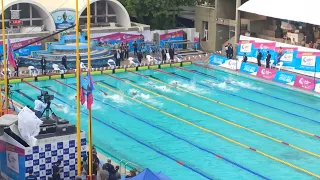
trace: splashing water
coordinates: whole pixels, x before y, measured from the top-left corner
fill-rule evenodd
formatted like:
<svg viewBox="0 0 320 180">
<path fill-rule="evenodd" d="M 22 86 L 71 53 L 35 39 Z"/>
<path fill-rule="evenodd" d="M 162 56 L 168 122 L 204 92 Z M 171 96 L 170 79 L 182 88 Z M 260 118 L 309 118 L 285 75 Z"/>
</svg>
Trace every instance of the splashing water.
<svg viewBox="0 0 320 180">
<path fill-rule="evenodd" d="M 153 97 L 148 94 L 145 94 L 141 93 L 135 89 L 130 89 L 129 92 L 132 96 L 133 93 L 137 94 L 132 98 L 139 98 L 146 102 L 150 103 L 150 104 L 158 106 L 162 106 L 164 104 L 152 98 Z"/>
<path fill-rule="evenodd" d="M 177 92 L 172 90 L 173 89 L 164 85 L 156 85 L 152 82 L 146 82 L 145 85 L 153 88 L 163 92 L 170 93 L 174 93 L 178 94 Z"/>
<path fill-rule="evenodd" d="M 67 105 L 61 104 L 55 104 L 58 106 L 55 106 L 57 111 L 64 112 L 65 114 L 69 113 L 69 109 Z"/>
<path fill-rule="evenodd" d="M 174 80 L 169 83 L 170 84 L 176 86 L 183 89 L 187 89 L 189 91 L 195 92 L 203 94 L 209 92 L 201 88 L 199 88 L 196 86 L 196 82 L 195 81 L 191 81 L 191 83 L 184 83 L 180 81 L 176 81 Z"/>
<path fill-rule="evenodd" d="M 255 86 L 254 84 L 248 82 L 242 81 L 237 81 L 231 78 L 228 78 L 226 81 L 234 85 L 244 88 L 253 90 L 257 90 L 259 91 L 263 90 L 263 88 Z"/>
<path fill-rule="evenodd" d="M 229 86 L 228 86 L 226 82 L 216 83 L 213 81 L 209 80 L 206 80 L 202 81 L 202 82 L 210 85 L 214 87 L 218 87 L 220 89 L 224 90 L 231 91 L 235 92 L 239 90 L 239 89 Z"/>
</svg>

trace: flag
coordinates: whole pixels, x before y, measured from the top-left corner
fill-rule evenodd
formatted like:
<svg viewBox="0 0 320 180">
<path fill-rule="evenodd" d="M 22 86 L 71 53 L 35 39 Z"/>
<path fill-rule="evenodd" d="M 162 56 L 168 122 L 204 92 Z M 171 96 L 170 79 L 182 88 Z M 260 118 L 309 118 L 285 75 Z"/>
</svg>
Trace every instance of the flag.
<svg viewBox="0 0 320 180">
<path fill-rule="evenodd" d="M 14 67 L 15 70 L 17 66 L 16 67 L 16 63 L 14 57 L 13 51 L 9 38 L 7 40 L 7 54 L 8 52 L 7 57 L 7 62 Z"/>
<path fill-rule="evenodd" d="M 86 100 L 85 95 L 84 82 L 84 78 L 80 72 L 80 99 L 82 106 L 84 104 Z"/>
<path fill-rule="evenodd" d="M 92 92 L 94 89 L 94 83 L 92 79 L 92 77 L 90 71 L 90 69 L 87 74 L 88 78 L 87 76 L 88 83 L 87 88 L 87 109 L 90 110 L 91 110 L 91 107 L 93 103 L 93 96 Z"/>
</svg>

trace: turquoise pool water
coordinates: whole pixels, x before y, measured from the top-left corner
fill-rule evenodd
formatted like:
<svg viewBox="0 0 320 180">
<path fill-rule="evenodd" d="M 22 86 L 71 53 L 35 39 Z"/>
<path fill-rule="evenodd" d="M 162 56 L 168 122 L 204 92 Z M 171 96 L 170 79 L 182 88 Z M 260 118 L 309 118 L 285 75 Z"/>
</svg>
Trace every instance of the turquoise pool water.
<svg viewBox="0 0 320 180">
<path fill-rule="evenodd" d="M 98 148 L 122 158 L 135 162 L 144 167 L 150 168 L 154 171 L 161 171 L 175 180 L 229 179 L 315 179 L 320 172 L 318 165 L 320 161 L 320 139 L 314 135 L 320 135 L 320 102 L 318 98 L 217 70 L 211 70 L 192 65 L 183 68 L 167 68 L 159 71 L 155 70 L 140 71 L 135 74 L 130 72 L 119 74 L 92 76 L 96 83 L 94 94 L 93 117 L 93 141 Z M 46 90 L 55 95 L 53 102 L 60 107 L 52 106 L 56 114 L 75 123 L 75 79 L 63 79 L 55 81 L 53 80 L 30 83 L 37 87 Z M 26 83 L 14 84 L 15 93 L 12 98 L 22 104 L 33 106 L 33 101 L 41 92 Z M 87 131 L 87 123 L 86 106 L 82 106 L 81 128 Z"/>
</svg>

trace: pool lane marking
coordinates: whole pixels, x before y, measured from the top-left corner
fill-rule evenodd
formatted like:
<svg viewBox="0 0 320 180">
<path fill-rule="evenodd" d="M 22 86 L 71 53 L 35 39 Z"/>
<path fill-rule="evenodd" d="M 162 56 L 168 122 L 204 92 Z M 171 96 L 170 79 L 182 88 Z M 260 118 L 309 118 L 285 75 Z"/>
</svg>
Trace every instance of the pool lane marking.
<svg viewBox="0 0 320 180">
<path fill-rule="evenodd" d="M 225 82 L 230 85 L 234 85 L 234 86 L 242 88 L 247 90 L 250 91 L 267 96 L 272 97 L 272 98 L 280 100 L 293 104 L 307 108 L 320 112 L 320 109 L 315 108 L 310 106 L 295 102 L 275 96 L 265 93 L 252 89 L 250 89 L 246 87 L 242 87 L 236 84 L 233 84 L 229 82 L 221 80 L 222 79 L 212 75 L 210 75 L 206 73 L 201 72 L 197 70 L 190 70 L 196 74 L 207 77 L 213 79 L 214 79 L 220 82 Z M 182 68 L 186 70 L 188 69 Z M 195 66 L 200 66 L 198 65 L 197 65 Z M 210 69 L 209 67 L 208 69 Z"/>
<path fill-rule="evenodd" d="M 267 180 L 271 179 L 269 178 L 268 178 L 241 165 L 233 161 L 223 157 L 220 155 L 205 148 L 199 146 L 193 143 L 166 130 L 162 128 L 152 124 L 148 122 L 148 121 L 141 118 L 136 115 L 129 113 L 122 109 L 108 103 L 103 102 L 98 99 L 94 99 L 101 103 L 110 107 L 120 112 L 136 119 L 152 127 L 162 131 L 166 133 L 191 145 L 203 151 L 213 155 L 218 158 L 221 159 L 246 171 L 260 177 L 261 178 Z M 110 87 L 111 88 L 116 88 L 116 87 L 103 82 L 104 81 L 96 81 L 95 84 L 97 84 L 97 82 L 102 83 Z M 57 93 L 57 91 L 56 91 L 51 88 L 51 91 L 55 93 Z M 76 90 L 72 87 L 70 86 L 68 87 L 74 90 Z M 102 92 L 105 92 L 101 90 L 99 90 Z M 66 97 L 64 96 L 62 95 L 62 97 Z"/>
<path fill-rule="evenodd" d="M 218 69 L 219 68 L 215 69 L 213 68 L 208 65 L 204 65 L 197 63 L 192 63 L 193 65 L 202 67 L 208 69 L 222 72 L 227 74 L 231 74 L 235 76 L 242 77 L 247 77 L 245 76 L 244 76 L 240 74 L 236 74 L 228 72 L 224 70 Z M 301 93 L 302 95 L 314 98 L 317 98 L 317 96 L 315 95 L 305 93 Z M 270 86 L 278 87 L 279 89 L 279 85 L 275 84 L 268 83 L 263 83 Z M 250 78 L 250 80 L 260 83 L 262 83 L 262 81 L 257 79 Z M 293 89 L 288 86 L 286 89 L 293 92 L 297 93 L 297 91 Z M 242 74 L 244 74 L 243 72 Z"/>
<path fill-rule="evenodd" d="M 172 157 L 171 156 L 164 153 L 139 140 L 130 135 L 125 133 L 126 132 L 121 131 L 105 122 L 93 116 L 92 117 L 92 118 L 101 123 L 118 132 L 126 136 L 142 145 L 143 145 L 163 156 L 168 158 L 169 159 L 170 159 L 192 171 L 208 179 L 214 179 L 202 173 L 191 167 Z M 25 83 L 34 88 L 38 90 L 42 90 L 41 89 L 34 85 L 26 81 L 22 81 Z M 62 102 L 74 108 L 75 107 L 65 101 L 58 98 L 55 98 Z M 72 87 L 64 83 L 57 80 L 52 80 L 68 87 L 72 88 Z M 89 115 L 84 111 L 80 111 L 83 113 L 87 115 Z"/>
<path fill-rule="evenodd" d="M 201 85 L 205 87 L 210 87 L 211 89 L 213 88 L 219 91 L 233 96 L 236 97 L 250 101 L 264 106 L 267 107 L 283 112 L 300 118 L 314 122 L 318 124 L 320 124 L 320 122 L 307 117 L 302 116 L 297 114 L 286 111 L 279 108 L 274 107 L 270 105 L 265 104 L 257 101 L 242 97 L 242 96 L 236 94 L 221 90 L 217 88 L 211 87 L 204 84 L 203 83 L 195 82 L 196 84 Z M 192 71 L 179 67 L 173 67 L 184 71 L 193 73 Z M 190 82 L 190 78 L 177 74 L 173 74 L 176 75 L 178 77 L 188 79 Z"/>
<path fill-rule="evenodd" d="M 223 122 L 241 129 L 243 129 L 250 132 L 255 134 L 266 138 L 281 144 L 288 146 L 305 153 L 316 157 L 320 159 L 320 155 L 309 151 L 294 145 L 290 144 L 286 142 L 270 136 L 266 134 L 261 133 L 252 129 L 246 127 L 236 123 L 220 117 L 202 110 L 196 108 L 178 101 L 172 99 L 168 97 L 158 93 L 153 92 L 149 90 L 136 85 L 135 87 L 136 87 L 147 92 L 152 93 L 152 94 L 166 99 L 170 101 L 174 102 L 178 104 L 189 108 L 198 112 L 206 115 L 210 117 L 218 120 Z M 136 72 L 130 72 L 144 78 L 149 79 L 151 79 L 149 77 L 142 75 Z M 173 88 L 174 86 L 165 83 L 161 83 L 168 87 Z M 192 94 L 191 92 L 185 91 L 186 92 Z"/>
<path fill-rule="evenodd" d="M 310 136 L 315 137 L 319 139 L 320 139 L 320 136 L 314 134 L 294 127 L 288 125 L 271 119 L 266 117 L 262 116 L 259 115 L 245 110 L 240 108 L 235 107 L 231 105 L 224 103 L 223 102 L 208 98 L 204 96 L 202 97 L 210 101 L 227 107 L 244 113 L 251 115 L 260 119 L 265 120 L 272 123 L 282 126 L 287 128 L 301 133 Z M 173 74 L 171 74 L 158 69 L 152 69 L 159 72 L 160 72 L 164 74 L 167 74 L 171 76 L 176 76 Z M 207 88 L 211 88 L 210 89 L 212 88 L 208 86 Z M 179 77 L 178 75 L 177 77 Z M 161 80 L 160 82 L 162 82 Z M 205 85 L 204 87 L 206 87 Z M 200 94 L 199 96 L 201 96 Z"/>
<path fill-rule="evenodd" d="M 294 169 L 298 170 L 307 174 L 315 177 L 320 178 L 320 175 L 316 174 L 312 172 L 297 166 L 283 160 L 277 158 L 254 148 L 248 146 L 237 141 L 227 137 L 221 134 L 215 132 L 193 123 L 177 116 L 169 113 L 160 109 L 145 103 L 141 101 L 125 95 L 118 91 L 103 85 L 99 83 L 97 83 L 97 85 L 105 88 L 111 91 L 133 100 L 149 108 L 162 113 L 168 116 L 176 119 L 180 121 L 190 125 L 199 129 L 210 134 L 212 134 L 225 140 L 235 144 L 242 147 L 250 150 L 266 157 L 273 160 L 286 165 Z M 116 77 L 114 78 L 119 80 L 123 81 L 123 80 Z M 105 74 L 105 75 L 109 76 L 109 74 Z"/>
</svg>

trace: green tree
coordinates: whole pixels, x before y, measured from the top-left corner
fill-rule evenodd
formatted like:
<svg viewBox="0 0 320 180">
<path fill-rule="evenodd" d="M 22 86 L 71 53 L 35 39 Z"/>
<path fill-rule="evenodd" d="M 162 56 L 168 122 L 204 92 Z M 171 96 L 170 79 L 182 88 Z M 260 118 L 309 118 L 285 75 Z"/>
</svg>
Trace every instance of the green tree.
<svg viewBox="0 0 320 180">
<path fill-rule="evenodd" d="M 129 13 L 131 17 L 135 17 L 139 23 L 149 24 L 152 29 L 171 29 L 176 27 L 176 16 L 178 15 L 181 6 L 186 6 L 195 5 L 196 0 L 119 0 L 125 6 Z"/>
</svg>

